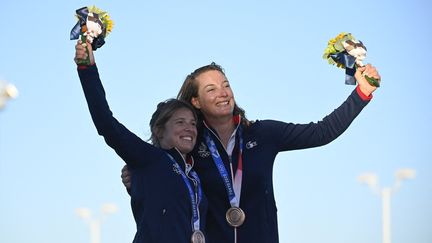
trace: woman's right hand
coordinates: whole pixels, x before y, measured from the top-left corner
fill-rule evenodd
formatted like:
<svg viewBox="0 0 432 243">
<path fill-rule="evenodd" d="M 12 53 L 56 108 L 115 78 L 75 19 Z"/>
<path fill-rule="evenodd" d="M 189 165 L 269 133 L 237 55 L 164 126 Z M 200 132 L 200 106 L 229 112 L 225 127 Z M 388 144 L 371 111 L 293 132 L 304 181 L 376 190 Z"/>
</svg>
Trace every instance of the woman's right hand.
<svg viewBox="0 0 432 243">
<path fill-rule="evenodd" d="M 86 47 L 87 45 L 88 54 L 89 52 L 90 65 L 94 65 L 95 63 L 95 59 L 93 53 L 92 47 L 90 43 L 82 44 L 84 43 L 80 40 L 78 40 L 77 45 L 76 43 L 75 50 L 76 50 L 74 60 L 77 65 L 82 65 L 78 63 L 78 62 L 79 59 L 83 59 L 82 60 L 87 58 L 87 54 Z"/>
<path fill-rule="evenodd" d="M 126 165 L 122 168 L 121 172 L 122 172 L 121 174 L 122 182 L 128 191 L 129 189 L 130 191 L 131 185 L 131 175 L 129 170 L 128 169 L 127 165 Z"/>
</svg>

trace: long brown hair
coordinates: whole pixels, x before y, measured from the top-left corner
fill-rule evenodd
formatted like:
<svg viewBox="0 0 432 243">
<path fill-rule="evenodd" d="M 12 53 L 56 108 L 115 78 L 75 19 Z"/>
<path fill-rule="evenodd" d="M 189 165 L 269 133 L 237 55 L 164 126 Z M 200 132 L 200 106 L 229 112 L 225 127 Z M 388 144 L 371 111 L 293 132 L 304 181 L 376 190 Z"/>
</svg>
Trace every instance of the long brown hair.
<svg viewBox="0 0 432 243">
<path fill-rule="evenodd" d="M 177 99 L 184 101 L 191 104 L 192 98 L 198 97 L 198 85 L 196 79 L 199 75 L 205 72 L 213 70 L 218 71 L 226 77 L 225 73 L 222 67 L 214 62 L 210 64 L 197 69 L 187 76 L 177 96 Z M 240 107 L 235 102 L 234 106 L 233 115 L 241 115 L 241 123 L 245 125 L 249 125 L 249 122 L 246 117 L 245 110 Z M 204 120 L 204 116 L 200 109 L 194 108 L 198 116 L 199 125 Z"/>
</svg>

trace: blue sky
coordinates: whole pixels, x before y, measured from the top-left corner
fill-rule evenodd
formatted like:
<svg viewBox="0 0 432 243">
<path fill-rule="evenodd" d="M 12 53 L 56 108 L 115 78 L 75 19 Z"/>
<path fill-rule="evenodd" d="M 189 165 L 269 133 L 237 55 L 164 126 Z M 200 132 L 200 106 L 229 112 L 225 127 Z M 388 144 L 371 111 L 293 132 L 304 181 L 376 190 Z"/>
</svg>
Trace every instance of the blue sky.
<svg viewBox="0 0 432 243">
<path fill-rule="evenodd" d="M 73 61 L 75 41 L 69 41 L 69 32 L 75 23 L 74 11 L 83 6 L 95 5 L 109 12 L 116 25 L 105 46 L 96 51 L 96 59 L 112 111 L 121 122 L 145 140 L 149 137 L 148 121 L 158 101 L 175 96 L 185 76 L 196 68 L 214 61 L 224 67 L 233 88 L 238 104 L 246 110 L 249 119 L 273 119 L 298 123 L 318 121 L 342 103 L 354 87 L 344 85 L 344 71 L 328 64 L 321 57 L 328 40 L 343 31 L 350 32 L 368 46 L 367 60 L 378 68 L 382 77 L 382 87 L 376 91 L 371 102 L 343 135 L 329 145 L 319 148 L 282 153 L 277 158 L 274 169 L 274 180 L 278 210 L 280 239 L 281 243 L 366 243 L 381 242 L 381 199 L 355 180 L 359 174 L 370 170 L 378 175 L 382 186 L 393 186 L 394 172 L 401 168 L 414 168 L 418 173 L 414 180 L 404 181 L 400 190 L 392 196 L 392 243 L 432 243 L 432 131 L 430 124 L 432 117 L 430 86 L 432 79 L 428 71 L 432 65 L 429 43 L 432 36 L 432 4 L 424 0 L 402 1 L 226 1 L 65 1 L 3 1 L 0 10 L 1 49 L 0 78 L 14 84 L 21 94 L 9 103 L 0 113 L 0 242 L 11 243 L 37 242 L 50 243 L 90 242 L 88 228 L 73 210 L 79 207 L 89 207 L 95 214 L 105 202 L 115 203 L 120 209 L 102 224 L 102 243 L 132 242 L 135 226 L 129 204 L 129 198 L 120 181 L 120 170 L 124 164 L 97 134 L 89 115 Z"/>
</svg>

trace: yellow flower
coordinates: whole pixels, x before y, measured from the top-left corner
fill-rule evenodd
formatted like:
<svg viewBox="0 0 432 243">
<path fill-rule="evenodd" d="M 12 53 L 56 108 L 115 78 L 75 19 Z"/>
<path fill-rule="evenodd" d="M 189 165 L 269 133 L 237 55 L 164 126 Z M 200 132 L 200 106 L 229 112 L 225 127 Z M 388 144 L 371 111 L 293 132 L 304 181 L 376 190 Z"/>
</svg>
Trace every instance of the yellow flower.
<svg viewBox="0 0 432 243">
<path fill-rule="evenodd" d="M 106 36 L 112 31 L 114 23 L 113 22 L 107 12 L 104 11 L 98 8 L 94 5 L 90 7 L 88 7 L 89 12 L 95 13 L 99 15 L 100 19 L 104 26 L 106 30 L 105 36 Z"/>
<path fill-rule="evenodd" d="M 102 10 L 98 8 L 94 5 L 90 7 L 88 7 L 89 12 L 95 13 L 101 15 L 103 15 L 107 13 Z"/>
<path fill-rule="evenodd" d="M 111 17 L 107 14 L 102 17 L 102 21 L 106 28 L 106 35 L 107 35 L 112 31 L 114 23 L 113 22 L 110 18 Z"/>
<path fill-rule="evenodd" d="M 336 37 L 329 40 L 328 43 L 327 47 L 325 48 L 323 58 L 328 60 L 329 65 L 330 64 L 335 65 L 340 68 L 346 68 L 343 64 L 335 62 L 330 56 L 330 55 L 338 53 L 343 51 L 344 49 L 342 44 L 341 44 L 344 40 L 352 38 L 351 34 L 344 32 L 339 33 Z"/>
</svg>

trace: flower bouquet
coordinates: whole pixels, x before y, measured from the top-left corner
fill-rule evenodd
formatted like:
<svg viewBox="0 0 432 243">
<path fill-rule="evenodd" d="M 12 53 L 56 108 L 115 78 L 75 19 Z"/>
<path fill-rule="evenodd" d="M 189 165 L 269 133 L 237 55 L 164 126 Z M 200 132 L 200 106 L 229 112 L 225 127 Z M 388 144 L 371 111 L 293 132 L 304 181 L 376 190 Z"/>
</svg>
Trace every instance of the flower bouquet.
<svg viewBox="0 0 432 243">
<path fill-rule="evenodd" d="M 366 56 L 367 50 L 361 41 L 355 39 L 353 35 L 349 33 L 342 32 L 334 38 L 328 41 L 328 45 L 324 52 L 323 58 L 328 60 L 329 64 L 335 65 L 346 70 L 345 84 L 355 85 L 356 83 L 354 76 L 357 67 L 364 67 L 363 61 Z M 371 77 L 365 76 L 365 78 L 372 86 L 379 87 L 379 81 Z"/>
<path fill-rule="evenodd" d="M 76 24 L 72 29 L 70 35 L 70 40 L 77 40 L 81 35 L 81 40 L 84 46 L 86 46 L 86 42 L 90 42 L 94 51 L 104 45 L 105 41 L 105 37 L 112 31 L 113 22 L 107 12 L 104 11 L 94 6 L 91 7 L 84 7 L 76 10 L 76 17 L 78 18 L 78 22 Z M 84 60 L 78 60 L 78 64 L 86 65 L 90 64 L 89 56 Z"/>
</svg>

